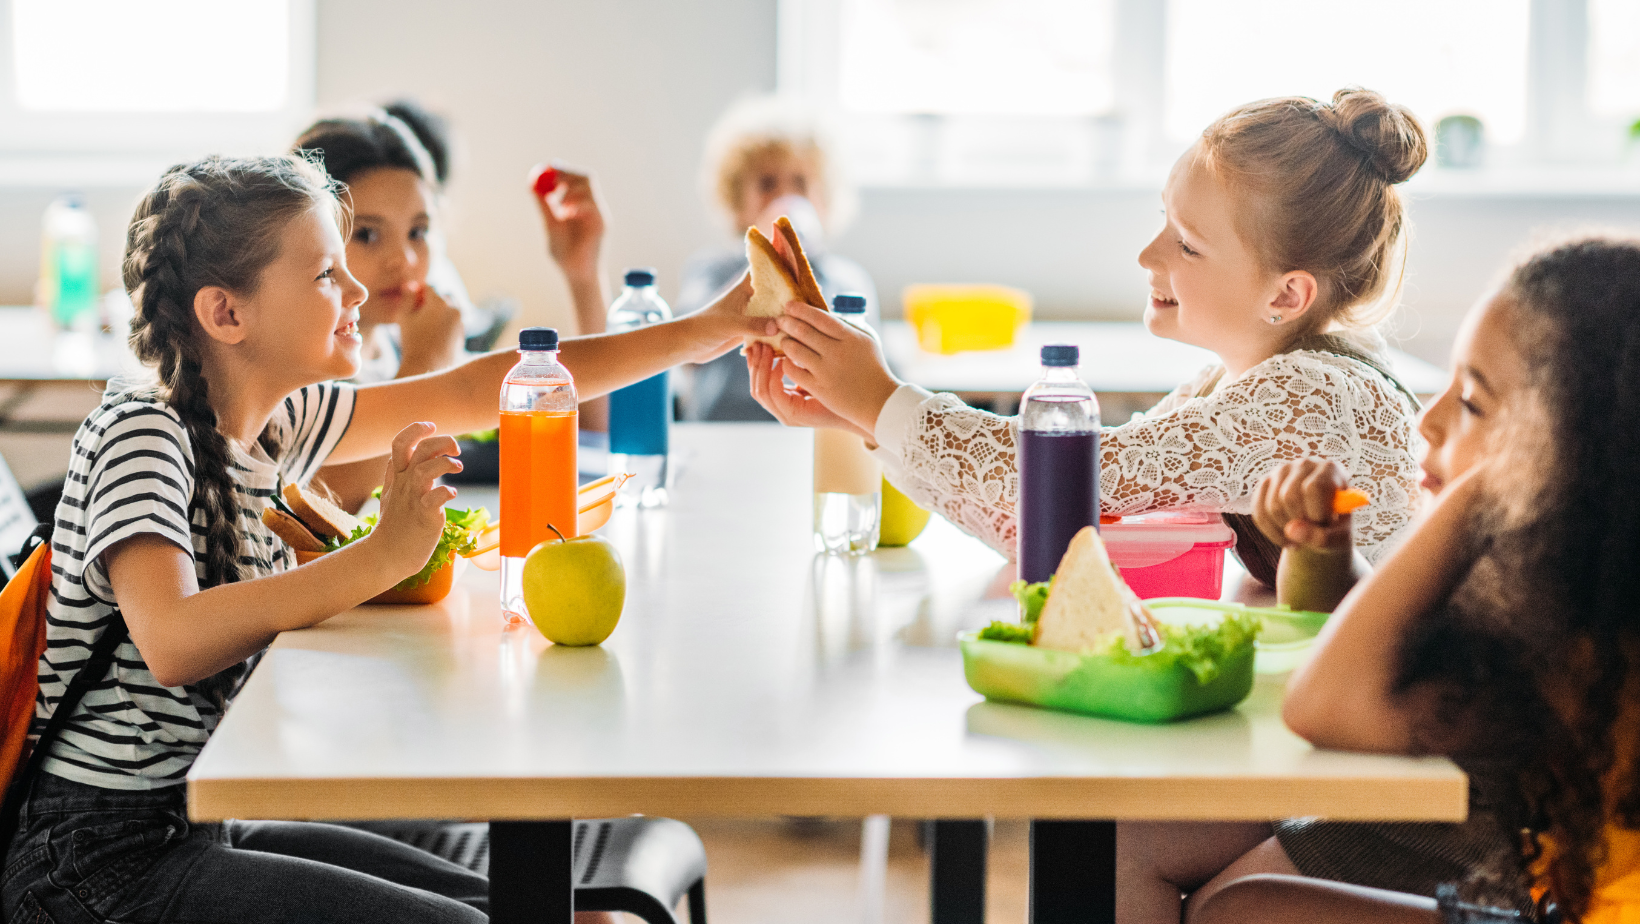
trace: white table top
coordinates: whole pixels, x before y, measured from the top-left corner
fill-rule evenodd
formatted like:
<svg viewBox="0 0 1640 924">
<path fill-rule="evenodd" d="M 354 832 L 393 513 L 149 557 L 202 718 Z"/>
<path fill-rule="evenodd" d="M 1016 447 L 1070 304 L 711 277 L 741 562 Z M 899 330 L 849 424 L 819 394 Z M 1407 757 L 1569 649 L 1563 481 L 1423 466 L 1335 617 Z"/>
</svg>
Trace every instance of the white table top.
<svg viewBox="0 0 1640 924">
<path fill-rule="evenodd" d="M 882 336 L 886 359 L 900 376 L 929 390 L 974 393 L 1015 393 L 1024 391 L 1041 376 L 1040 348 L 1049 343 L 1076 343 L 1081 349 L 1081 375 L 1097 393 L 1167 393 L 1219 360 L 1209 351 L 1151 335 L 1141 323 L 1032 321 L 1021 330 L 1012 348 L 945 355 L 924 352 L 917 344 L 914 330 L 905 321 L 884 322 Z M 1449 378 L 1448 372 L 1402 351 L 1390 349 L 1391 365 L 1409 389 L 1420 395 L 1435 394 L 1445 389 Z"/>
<path fill-rule="evenodd" d="M 140 374 L 144 369 L 132 353 L 123 337 L 98 333 L 58 332 L 45 312 L 31 306 L 0 306 L 0 383 L 23 384 L 61 382 L 103 382 L 114 376 Z"/>
<path fill-rule="evenodd" d="M 810 434 L 766 424 L 678 425 L 673 434 L 682 466 L 670 509 L 620 512 L 605 530 L 623 554 L 630 584 L 623 621 L 602 648 L 551 647 L 530 626 L 503 632 L 497 613 L 496 575 L 470 570 L 444 604 L 418 608 L 361 607 L 314 628 L 280 636 L 189 773 L 192 813 L 199 818 L 459 817 L 500 819 L 598 817 L 635 812 L 666 815 L 853 815 L 1247 819 L 1316 814 L 1345 818 L 1454 820 L 1465 815 L 1466 778 L 1448 762 L 1316 751 L 1280 724 L 1280 680 L 1262 680 L 1250 700 L 1234 711 L 1170 726 L 1141 726 L 984 701 L 965 685 L 954 633 L 1011 614 L 1011 601 L 985 598 L 1005 560 L 939 519 L 910 547 L 855 560 L 816 558 L 811 542 Z"/>
</svg>

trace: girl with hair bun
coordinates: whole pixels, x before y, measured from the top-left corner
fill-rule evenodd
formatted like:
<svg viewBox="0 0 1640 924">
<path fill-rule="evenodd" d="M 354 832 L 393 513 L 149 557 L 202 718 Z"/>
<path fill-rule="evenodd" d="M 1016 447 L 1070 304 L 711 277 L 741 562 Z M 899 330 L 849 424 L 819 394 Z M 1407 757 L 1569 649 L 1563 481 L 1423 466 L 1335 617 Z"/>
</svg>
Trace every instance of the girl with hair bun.
<svg viewBox="0 0 1640 924">
<path fill-rule="evenodd" d="M 26 793 L 0 887 L 6 920 L 166 922 L 486 921 L 487 883 L 468 870 L 375 834 L 331 825 L 265 822 L 194 823 L 187 819 L 185 776 L 261 651 L 281 632 L 311 626 L 379 594 L 424 567 L 445 525 L 442 506 L 454 493 L 435 480 L 461 468 L 452 434 L 498 426 L 498 389 L 517 357 L 511 350 L 478 356 L 442 372 L 364 386 L 341 383 L 359 370 L 358 319 L 367 292 L 348 271 L 343 212 L 329 177 L 302 157 L 201 160 L 171 168 L 139 204 L 128 231 L 123 277 L 135 307 L 131 346 L 156 379 L 148 384 L 113 383 L 74 437 L 70 471 L 55 519 L 53 576 L 35 722 L 44 729 L 73 688 L 84 695 L 64 716 Z M 583 398 L 594 398 L 682 362 L 713 359 L 750 336 L 774 334 L 771 323 L 744 318 L 748 284 L 693 316 L 620 334 L 565 340 L 561 352 Z M 370 535 L 304 566 L 260 518 L 284 484 L 306 482 L 326 461 L 354 461 L 388 454 L 380 520 Z M 99 645 L 117 644 L 105 676 L 77 679 Z"/>
<path fill-rule="evenodd" d="M 1316 456 L 1337 461 L 1373 502 L 1355 516 L 1357 544 L 1369 562 L 1382 557 L 1412 520 L 1416 499 L 1413 417 L 1417 402 L 1385 367 L 1375 326 L 1397 303 L 1407 232 L 1405 205 L 1395 187 L 1419 169 L 1428 154 L 1425 134 L 1409 111 L 1363 89 L 1345 89 L 1327 103 L 1294 96 L 1243 105 L 1214 122 L 1175 164 L 1163 192 L 1165 225 L 1138 257 L 1152 284 L 1144 322 L 1153 334 L 1213 350 L 1222 361 L 1181 386 L 1147 413 L 1101 433 L 1101 512 L 1117 516 L 1185 506 L 1223 511 L 1238 535 L 1237 553 L 1253 576 L 1273 587 L 1278 551 L 1248 519 L 1254 488 L 1266 472 L 1284 460 Z M 896 487 L 1011 558 L 1016 550 L 1018 483 L 1016 444 L 1018 420 L 971 408 L 950 394 L 932 395 L 889 372 L 875 341 L 824 312 L 794 302 L 777 322 L 788 337 L 781 360 L 756 345 L 747 353 L 754 397 L 788 425 L 842 428 L 865 437 Z"/>
</svg>

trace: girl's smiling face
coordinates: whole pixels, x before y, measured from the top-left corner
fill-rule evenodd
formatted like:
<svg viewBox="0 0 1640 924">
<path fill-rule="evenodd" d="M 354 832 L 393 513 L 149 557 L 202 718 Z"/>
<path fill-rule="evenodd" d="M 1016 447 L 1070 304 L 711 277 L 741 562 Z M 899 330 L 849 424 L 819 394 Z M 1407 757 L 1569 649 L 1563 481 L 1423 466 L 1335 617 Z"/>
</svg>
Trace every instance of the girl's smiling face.
<svg viewBox="0 0 1640 924">
<path fill-rule="evenodd" d="M 1239 204 L 1220 178 L 1204 166 L 1194 150 L 1183 155 L 1173 168 L 1163 194 L 1165 225 L 1140 255 L 1139 262 L 1148 272 L 1151 291 L 1144 318 L 1147 329 L 1155 335 L 1209 349 L 1221 356 L 1232 378 L 1278 351 L 1289 330 L 1268 321 L 1273 314 L 1289 325 L 1307 310 L 1314 298 L 1314 278 L 1303 272 L 1275 273 L 1265 270 L 1257 253 L 1241 236 L 1234 221 Z M 1293 289 L 1307 284 L 1308 294 Z"/>
<path fill-rule="evenodd" d="M 358 372 L 361 339 L 358 329 L 359 309 L 370 293 L 349 273 L 342 236 L 330 209 L 314 208 L 293 218 L 280 236 L 278 256 L 262 270 L 255 292 L 241 297 L 246 308 L 247 334 L 244 344 L 252 368 L 273 376 L 288 377 L 292 390 L 320 381 L 349 378 Z"/>
<path fill-rule="evenodd" d="M 348 184 L 346 195 L 352 214 L 352 231 L 346 247 L 348 265 L 370 292 L 369 300 L 360 308 L 361 322 L 367 330 L 379 324 L 398 323 L 415 304 L 428 273 L 429 253 L 428 238 L 435 201 L 432 188 L 415 172 L 399 168 L 385 167 L 363 171 Z"/>
<path fill-rule="evenodd" d="M 1448 387 L 1420 416 L 1419 432 L 1427 442 L 1421 486 L 1433 494 L 1439 494 L 1447 484 L 1467 472 L 1496 449 L 1494 441 L 1522 413 L 1528 382 L 1528 364 L 1517 346 L 1512 325 L 1513 300 L 1508 294 L 1494 293 L 1467 315 L 1454 343 L 1452 355 L 1453 377 Z"/>
</svg>

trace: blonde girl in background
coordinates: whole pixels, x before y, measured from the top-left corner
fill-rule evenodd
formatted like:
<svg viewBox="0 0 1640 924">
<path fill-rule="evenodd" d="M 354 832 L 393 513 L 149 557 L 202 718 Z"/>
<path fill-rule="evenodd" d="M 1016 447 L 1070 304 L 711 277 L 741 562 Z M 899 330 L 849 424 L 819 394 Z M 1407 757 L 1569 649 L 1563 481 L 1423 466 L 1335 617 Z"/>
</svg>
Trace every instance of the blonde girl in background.
<svg viewBox="0 0 1640 924">
<path fill-rule="evenodd" d="M 1395 305 L 1408 226 L 1397 186 L 1424 164 L 1427 137 L 1410 112 L 1365 89 L 1345 89 L 1329 103 L 1298 97 L 1264 100 L 1240 107 L 1214 122 L 1174 166 L 1163 193 L 1165 225 L 1138 257 L 1152 285 L 1144 323 L 1153 334 L 1210 349 L 1221 361 L 1180 387 L 1145 415 L 1101 433 L 1101 511 L 1117 516 L 1185 506 L 1223 511 L 1238 534 L 1237 553 L 1252 575 L 1272 587 L 1279 553 L 1248 520 L 1258 479 L 1281 461 L 1315 456 L 1336 461 L 1373 501 L 1355 516 L 1356 544 L 1370 562 L 1384 555 L 1411 521 L 1416 507 L 1415 402 L 1387 369 L 1374 327 Z M 753 395 L 786 424 L 847 428 L 874 444 L 891 483 L 1012 559 L 1017 544 L 1017 418 L 998 416 L 900 381 L 887 369 L 878 344 L 821 311 L 794 303 L 777 323 L 789 338 L 778 361 L 766 347 L 748 352 Z"/>
<path fill-rule="evenodd" d="M 435 479 L 461 468 L 452 434 L 497 426 L 499 387 L 517 354 L 499 350 L 436 373 L 362 386 L 340 383 L 359 371 L 358 319 L 367 291 L 347 272 L 344 213 L 328 177 L 300 157 L 201 160 L 170 169 L 140 203 L 128 231 L 124 279 L 135 306 L 132 347 L 158 380 L 141 386 L 115 383 L 76 434 L 64 499 L 57 509 L 46 651 L 40 661 L 37 721 L 47 722 L 104 632 L 124 633 L 108 678 L 97 678 L 53 742 L 26 796 L 0 888 L 7 919 L 110 922 L 485 921 L 488 889 L 483 878 L 427 853 L 366 832 L 323 824 L 259 822 L 196 823 L 187 818 L 185 775 L 263 649 L 282 631 L 312 626 L 385 590 L 423 567 L 445 524 L 442 506 L 454 493 Z M 561 354 L 584 397 L 596 397 L 686 360 L 704 361 L 773 326 L 743 318 L 749 285 L 694 316 L 622 334 L 565 340 Z M 302 567 L 259 517 L 282 484 L 306 482 L 326 461 L 354 461 L 389 454 L 380 519 L 371 535 Z"/>
<path fill-rule="evenodd" d="M 294 145 L 295 153 L 314 158 L 342 188 L 341 196 L 352 220 L 347 246 L 348 266 L 370 293 L 360 310 L 361 368 L 354 380 L 362 385 L 446 369 L 466 357 L 463 312 L 473 310 L 452 264 L 436 251 L 444 174 L 413 128 L 397 117 L 378 109 L 360 117 L 323 119 L 305 130 Z M 558 191 L 537 201 L 547 233 L 550 254 L 565 274 L 574 298 L 578 329 L 583 333 L 603 332 L 605 294 L 598 266 L 605 223 L 589 176 L 560 170 Z M 342 507 L 356 511 L 380 483 L 384 460 L 371 459 L 348 466 L 328 466 L 320 478 Z M 448 153 L 442 138 L 433 135 L 447 164 Z M 400 112 L 427 114 L 399 102 Z M 602 421 L 589 418 L 586 425 L 596 428 Z M 429 133 L 436 127 L 427 122 L 421 129 Z"/>
<path fill-rule="evenodd" d="M 826 241 L 850 221 L 857 207 L 857 197 L 840 170 L 836 153 L 815 117 L 795 102 L 769 96 L 744 99 L 727 110 L 707 136 L 701 180 L 703 196 L 729 233 L 726 242 L 695 255 L 685 267 L 675 310 L 680 315 L 700 309 L 748 269 L 743 238 L 748 228 L 757 226 L 770 236 L 776 218 L 789 215 L 827 300 L 842 292 L 866 296 L 868 320 L 875 325 L 879 315 L 877 293 L 871 277 L 859 264 L 829 250 Z M 691 420 L 769 421 L 771 416 L 750 397 L 747 371 L 738 357 L 727 356 L 695 369 L 684 411 Z"/>
</svg>

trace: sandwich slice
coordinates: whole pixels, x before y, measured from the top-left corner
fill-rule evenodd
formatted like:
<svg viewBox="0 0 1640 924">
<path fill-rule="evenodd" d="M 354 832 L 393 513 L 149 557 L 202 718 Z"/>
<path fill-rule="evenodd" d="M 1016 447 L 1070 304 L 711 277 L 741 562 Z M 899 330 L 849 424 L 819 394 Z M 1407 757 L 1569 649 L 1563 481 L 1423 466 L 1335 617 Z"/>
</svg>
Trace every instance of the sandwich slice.
<svg viewBox="0 0 1640 924">
<path fill-rule="evenodd" d="M 261 520 L 273 533 L 297 551 L 311 553 L 322 553 L 326 550 L 323 542 L 296 517 L 275 506 L 269 506 L 262 511 Z"/>
<path fill-rule="evenodd" d="M 1079 531 L 1072 540 L 1055 574 L 1048 598 L 1036 623 L 1033 643 L 1040 647 L 1077 652 L 1096 650 L 1108 645 L 1114 634 L 1128 635 L 1130 649 L 1138 653 L 1134 637 L 1136 624 L 1148 623 L 1153 629 L 1154 621 L 1138 597 L 1119 576 L 1096 530 L 1090 526 Z M 1151 647 L 1146 639 L 1143 647 Z"/>
<path fill-rule="evenodd" d="M 746 316 L 775 318 L 784 315 L 786 303 L 797 300 L 826 311 L 826 303 L 810 264 L 789 218 L 782 216 L 775 221 L 773 242 L 754 226 L 747 230 L 746 243 L 753 293 L 744 311 Z M 773 336 L 747 338 L 746 343 L 763 342 L 772 346 L 778 356 L 785 334 L 778 333 Z"/>
<path fill-rule="evenodd" d="M 364 524 L 357 518 L 338 507 L 332 502 L 311 490 L 295 484 L 287 484 L 282 491 L 282 498 L 290 513 L 321 540 L 339 540 L 344 542 L 350 540 L 356 531 L 364 528 Z"/>
</svg>

